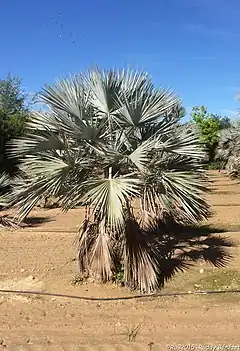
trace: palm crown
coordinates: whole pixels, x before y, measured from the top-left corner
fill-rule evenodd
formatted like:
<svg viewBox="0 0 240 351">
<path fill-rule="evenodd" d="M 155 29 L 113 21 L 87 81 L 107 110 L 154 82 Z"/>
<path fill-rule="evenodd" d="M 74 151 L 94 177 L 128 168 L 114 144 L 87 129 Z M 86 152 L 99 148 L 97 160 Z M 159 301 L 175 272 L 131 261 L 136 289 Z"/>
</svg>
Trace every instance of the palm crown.
<svg viewBox="0 0 240 351">
<path fill-rule="evenodd" d="M 42 196 L 58 196 L 61 206 L 65 211 L 78 205 L 85 206 L 85 220 L 81 227 L 78 240 L 79 265 L 81 272 L 87 271 L 103 281 L 110 279 L 118 262 L 124 265 L 124 281 L 143 291 L 155 290 L 159 283 L 159 274 L 161 270 L 158 264 L 158 226 L 167 218 L 172 218 L 180 223 L 195 223 L 207 217 L 210 209 L 204 199 L 205 181 L 201 172 L 201 164 L 204 154 L 199 145 L 197 135 L 186 127 L 179 125 L 178 118 L 173 118 L 173 111 L 180 109 L 181 101 L 174 93 L 161 89 L 155 89 L 151 80 L 146 74 L 128 71 L 101 71 L 97 68 L 83 74 L 59 81 L 53 86 L 47 86 L 42 93 L 41 98 L 50 108 L 50 112 L 34 114 L 28 122 L 28 135 L 20 140 L 16 140 L 11 149 L 11 156 L 21 158 L 22 177 L 15 188 L 13 200 L 19 207 L 19 216 L 22 220 Z"/>
</svg>

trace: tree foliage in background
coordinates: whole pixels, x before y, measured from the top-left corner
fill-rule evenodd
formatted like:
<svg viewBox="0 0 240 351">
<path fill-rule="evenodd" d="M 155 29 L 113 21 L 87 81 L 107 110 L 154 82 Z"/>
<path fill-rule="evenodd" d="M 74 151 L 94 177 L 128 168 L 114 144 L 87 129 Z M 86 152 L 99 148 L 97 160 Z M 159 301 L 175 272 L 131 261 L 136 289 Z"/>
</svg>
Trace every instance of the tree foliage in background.
<svg viewBox="0 0 240 351">
<path fill-rule="evenodd" d="M 27 113 L 27 109 L 25 105 L 27 95 L 22 92 L 21 85 L 21 80 L 17 77 L 13 77 L 9 74 L 6 79 L 0 80 L 0 173 L 5 172 L 12 174 L 16 171 L 17 160 L 10 160 L 7 156 L 6 147 L 7 143 L 9 143 L 11 139 L 22 136 L 24 132 L 24 128 L 26 120 Z"/>
<path fill-rule="evenodd" d="M 9 115 L 13 115 L 17 113 L 22 112 L 25 110 L 25 104 L 27 96 L 27 94 L 22 91 L 21 86 L 21 80 L 19 77 L 8 74 L 6 78 L 7 79 L 1 79 L 0 82 L 0 109 L 6 111 Z"/>
<path fill-rule="evenodd" d="M 103 282 L 110 280 L 119 265 L 123 267 L 125 284 L 142 292 L 154 291 L 161 285 L 164 269 L 182 269 L 185 265 L 183 258 L 172 257 L 163 244 L 166 223 L 170 222 L 193 225 L 210 216 L 209 207 L 205 199 L 206 184 L 201 168 L 201 161 L 205 157 L 197 135 L 178 123 L 181 102 L 175 94 L 163 89 L 156 89 L 147 74 L 137 72 L 93 69 L 87 73 L 58 81 L 55 85 L 45 87 L 41 95 L 42 99 L 50 108 L 50 113 L 35 113 L 27 123 L 27 133 L 25 137 L 15 141 L 12 150 L 12 157 L 21 158 L 22 162 L 20 166 L 24 179 L 17 179 L 12 201 L 19 209 L 19 219 L 23 220 L 42 197 L 58 196 L 62 210 L 67 210 L 80 204 L 85 207 L 85 218 L 80 229 L 78 241 L 78 258 L 80 272 L 88 274 Z M 168 257 L 168 264 L 163 264 Z M 173 274 L 168 271 L 168 278 Z"/>
<path fill-rule="evenodd" d="M 200 135 L 200 141 L 206 149 L 208 154 L 208 161 L 209 163 L 213 162 L 215 158 L 216 148 L 217 148 L 220 136 L 220 131 L 229 127 L 230 125 L 230 119 L 227 117 L 220 117 L 222 116 L 212 114 L 208 112 L 206 106 L 195 106 L 192 110 L 191 115 L 191 119 L 196 125 L 199 131 Z"/>
</svg>

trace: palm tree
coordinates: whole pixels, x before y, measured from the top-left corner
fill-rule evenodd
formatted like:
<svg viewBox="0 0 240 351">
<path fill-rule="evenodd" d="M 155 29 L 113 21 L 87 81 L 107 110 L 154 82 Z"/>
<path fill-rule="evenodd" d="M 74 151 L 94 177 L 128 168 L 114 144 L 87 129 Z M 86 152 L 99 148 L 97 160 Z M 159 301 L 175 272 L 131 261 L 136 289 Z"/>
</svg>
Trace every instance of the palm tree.
<svg viewBox="0 0 240 351">
<path fill-rule="evenodd" d="M 11 183 L 9 178 L 7 174 L 6 173 L 2 173 L 1 175 L 0 173 L 0 211 L 5 208 L 9 206 L 9 192 L 8 188 L 10 187 Z M 0 227 L 6 228 L 7 227 L 18 229 L 18 224 L 6 214 L 3 215 L 0 215 Z"/>
<path fill-rule="evenodd" d="M 124 269 L 124 280 L 126 284 L 143 292 L 154 291 L 161 283 L 160 248 L 159 223 L 165 223 L 168 218 L 182 224 L 195 224 L 209 216 L 209 207 L 204 198 L 205 180 L 201 171 L 201 164 L 204 154 L 199 145 L 197 135 L 178 123 L 178 118 L 168 118 L 169 112 L 178 110 L 181 102 L 174 93 L 163 89 L 156 89 L 148 75 L 140 72 L 110 70 L 102 72 L 97 68 L 73 77 L 62 79 L 52 86 L 45 86 L 40 97 L 49 107 L 49 113 L 35 113 L 28 123 L 28 136 L 15 141 L 11 151 L 12 156 L 21 158 L 22 182 L 19 178 L 12 201 L 19 207 L 19 220 L 24 219 L 42 196 L 57 196 L 60 205 L 65 211 L 78 205 L 85 206 L 85 219 L 81 226 L 78 238 L 78 257 L 80 273 L 86 272 L 103 282 L 110 280 L 120 263 Z"/>
<path fill-rule="evenodd" d="M 220 137 L 218 145 L 216 158 L 222 161 L 222 165 L 221 169 L 225 168 L 231 173 L 240 172 L 240 125 L 239 121 L 230 123 L 232 124 L 229 127 L 222 130 L 220 134 Z"/>
<path fill-rule="evenodd" d="M 0 173 L 0 207 L 5 207 L 7 204 L 7 200 L 5 196 L 3 194 L 4 190 L 8 187 L 9 183 L 9 179 L 6 173 L 2 173 L 1 175 Z"/>
</svg>

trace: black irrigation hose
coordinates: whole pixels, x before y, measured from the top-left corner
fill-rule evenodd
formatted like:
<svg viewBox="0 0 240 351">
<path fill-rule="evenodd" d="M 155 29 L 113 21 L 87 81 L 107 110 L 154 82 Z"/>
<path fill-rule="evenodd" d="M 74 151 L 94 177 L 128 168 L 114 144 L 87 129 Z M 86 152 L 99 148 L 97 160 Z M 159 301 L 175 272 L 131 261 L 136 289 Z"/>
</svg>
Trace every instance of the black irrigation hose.
<svg viewBox="0 0 240 351">
<path fill-rule="evenodd" d="M 0 293 L 12 294 L 25 295 L 39 295 L 56 297 L 65 298 L 76 299 L 90 301 L 111 301 L 128 300 L 144 298 L 163 297 L 179 296 L 190 295 L 200 295 L 217 294 L 236 293 L 240 293 L 240 290 L 236 289 L 232 290 L 222 290 L 218 291 L 214 290 L 202 291 L 177 292 L 169 293 L 161 293 L 141 295 L 137 295 L 120 297 L 111 297 L 107 298 L 95 297 L 86 297 L 82 296 L 70 295 L 56 293 L 52 293 L 37 291 L 20 290 L 16 290 L 0 289 Z"/>
</svg>

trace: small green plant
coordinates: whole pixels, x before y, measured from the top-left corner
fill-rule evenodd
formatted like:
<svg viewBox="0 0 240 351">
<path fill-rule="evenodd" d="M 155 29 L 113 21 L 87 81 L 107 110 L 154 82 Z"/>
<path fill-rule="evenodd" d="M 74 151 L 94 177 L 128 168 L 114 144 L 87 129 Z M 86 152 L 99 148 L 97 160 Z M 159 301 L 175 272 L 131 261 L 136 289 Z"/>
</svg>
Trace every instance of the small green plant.
<svg viewBox="0 0 240 351">
<path fill-rule="evenodd" d="M 84 279 L 85 278 L 81 275 L 77 275 L 73 277 L 71 281 L 71 284 L 74 285 L 78 285 L 83 283 Z"/>
<path fill-rule="evenodd" d="M 208 169 L 211 170 L 220 170 L 222 167 L 222 161 L 216 160 L 218 161 L 214 161 L 210 163 L 209 162 Z"/>
<path fill-rule="evenodd" d="M 129 343 L 130 342 L 134 342 L 136 339 L 137 335 L 138 335 L 141 328 L 141 325 L 140 324 L 136 325 L 137 326 L 132 325 L 126 328 L 126 332 L 123 334 L 127 336 L 126 337 Z"/>
<path fill-rule="evenodd" d="M 124 268 L 122 264 L 119 264 L 116 268 L 116 269 L 113 275 L 112 280 L 113 282 L 119 284 L 123 286 L 124 284 Z"/>
</svg>

